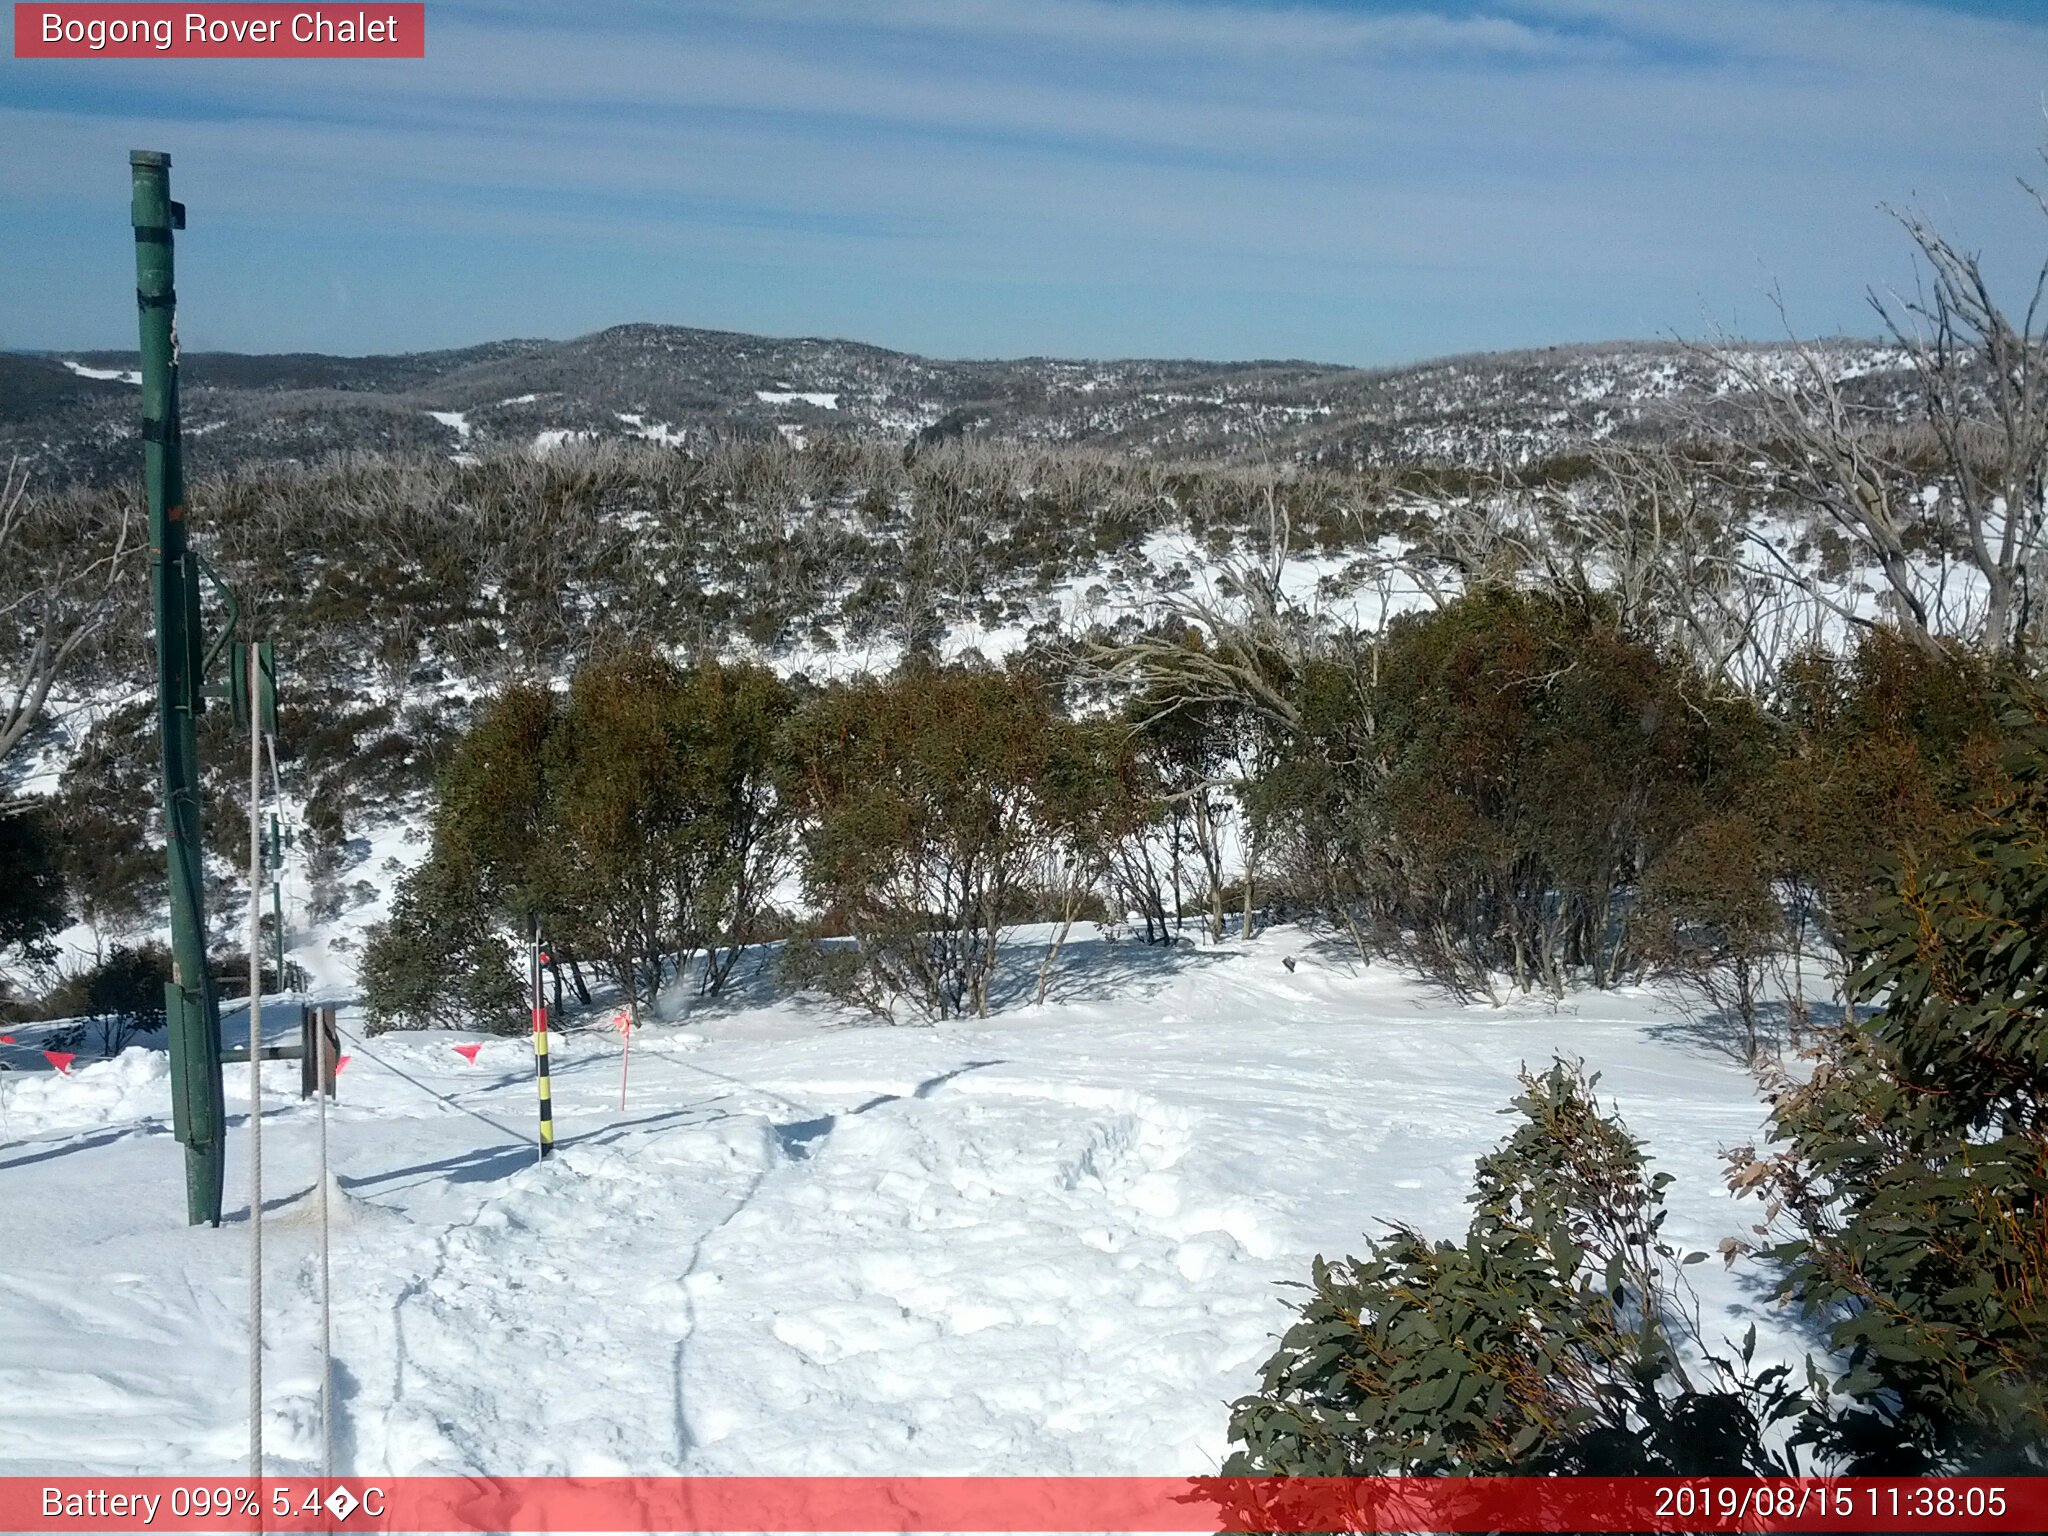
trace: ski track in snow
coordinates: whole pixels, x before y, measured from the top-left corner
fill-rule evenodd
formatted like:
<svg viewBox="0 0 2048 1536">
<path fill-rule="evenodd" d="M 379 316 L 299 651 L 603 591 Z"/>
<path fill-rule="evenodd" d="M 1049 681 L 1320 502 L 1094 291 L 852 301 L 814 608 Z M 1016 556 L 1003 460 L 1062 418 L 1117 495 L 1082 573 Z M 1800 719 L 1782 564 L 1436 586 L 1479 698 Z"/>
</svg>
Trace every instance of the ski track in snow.
<svg viewBox="0 0 2048 1536">
<path fill-rule="evenodd" d="M 336 1167 L 337 1466 L 354 1473 L 1202 1473 L 1220 1461 L 1229 1400 L 1251 1389 L 1313 1254 L 1356 1252 L 1385 1219 L 1459 1236 L 1473 1158 L 1499 1140 L 1518 1064 L 1583 1054 L 1676 1185 L 1668 1234 L 1702 1249 L 1755 1218 L 1719 1188 L 1719 1147 L 1754 1136 L 1762 1110 L 1744 1072 L 1670 1031 L 1654 998 L 1627 993 L 1493 1009 L 1456 1007 L 1381 968 L 1359 969 L 1283 929 L 1251 943 L 1193 951 L 1079 940 L 1051 1003 L 944 1028 L 849 1028 L 843 1015 L 789 998 L 715 1005 L 635 1040 L 629 1108 L 618 1111 L 618 1043 L 607 1031 L 556 1035 L 557 1156 L 535 1160 L 529 1043 L 489 1038 L 472 1067 L 439 1034 L 357 1038 L 330 1127 Z M 12 1137 L 0 1150 L 17 1255 L 0 1291 L 0 1470 L 225 1471 L 244 1454 L 246 1076 L 230 1070 L 230 1214 L 221 1232 L 187 1229 L 160 1055 L 134 1050 L 63 1079 L 7 1074 Z M 315 1112 L 295 1099 L 295 1062 L 267 1071 L 266 1439 L 279 1474 L 318 1467 L 312 1189 Z M 1695 1267 L 1711 1338 L 1757 1322 L 1769 1350 L 1796 1343 L 1748 1276 Z"/>
</svg>

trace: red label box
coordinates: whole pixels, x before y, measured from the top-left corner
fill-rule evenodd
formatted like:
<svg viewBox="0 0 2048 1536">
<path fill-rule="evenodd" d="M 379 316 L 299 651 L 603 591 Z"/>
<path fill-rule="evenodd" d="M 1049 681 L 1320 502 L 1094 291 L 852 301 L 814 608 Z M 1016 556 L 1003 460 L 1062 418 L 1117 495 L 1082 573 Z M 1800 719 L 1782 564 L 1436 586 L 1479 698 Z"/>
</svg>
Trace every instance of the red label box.
<svg viewBox="0 0 2048 1536">
<path fill-rule="evenodd" d="M 1190 1536 L 1227 1532 L 1649 1532 L 1688 1536 L 1842 1532 L 2040 1532 L 2048 1529 L 2048 1479 L 1635 1478 L 691 1477 L 539 1478 L 359 1476 L 340 1479 L 63 1478 L 0 1477 L 0 1529 L 19 1532 L 268 1533 L 358 1532 L 373 1536 L 439 1532 L 1139 1533 Z"/>
<path fill-rule="evenodd" d="M 307 4 L 15 3 L 14 8 L 14 56 L 18 58 L 423 58 L 425 53 L 425 4 L 361 2 L 354 4 Z"/>
</svg>

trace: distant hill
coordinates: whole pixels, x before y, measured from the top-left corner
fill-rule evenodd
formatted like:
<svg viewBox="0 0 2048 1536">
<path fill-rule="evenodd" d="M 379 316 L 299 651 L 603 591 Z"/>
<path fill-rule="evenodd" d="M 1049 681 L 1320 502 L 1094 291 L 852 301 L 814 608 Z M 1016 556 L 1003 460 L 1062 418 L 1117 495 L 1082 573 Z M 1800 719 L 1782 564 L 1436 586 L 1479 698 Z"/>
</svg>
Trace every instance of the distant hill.
<svg viewBox="0 0 2048 1536">
<path fill-rule="evenodd" d="M 1608 343 L 1467 356 L 1372 370 L 1302 362 L 939 360 L 841 340 L 773 338 L 672 326 L 631 323 L 568 341 L 510 340 L 457 350 L 363 357 L 189 352 L 182 361 L 189 469 L 198 476 L 252 460 L 313 460 L 336 451 L 471 453 L 557 441 L 567 434 L 644 437 L 671 443 L 782 433 L 800 442 L 825 431 L 909 444 L 952 436 L 1094 445 L 1146 458 L 1193 461 L 1299 460 L 1334 465 L 1523 462 L 1571 452 L 1610 436 L 1666 436 L 1699 414 L 1739 410 L 1713 362 L 1675 343 Z M 123 375 L 137 366 L 134 353 L 83 352 L 42 356 L 0 354 L 0 454 L 21 454 L 46 481 L 98 481 L 135 472 L 139 411 Z M 1878 407 L 1903 408 L 1907 389 L 1896 354 L 1868 342 L 1836 342 L 1841 374 Z"/>
</svg>

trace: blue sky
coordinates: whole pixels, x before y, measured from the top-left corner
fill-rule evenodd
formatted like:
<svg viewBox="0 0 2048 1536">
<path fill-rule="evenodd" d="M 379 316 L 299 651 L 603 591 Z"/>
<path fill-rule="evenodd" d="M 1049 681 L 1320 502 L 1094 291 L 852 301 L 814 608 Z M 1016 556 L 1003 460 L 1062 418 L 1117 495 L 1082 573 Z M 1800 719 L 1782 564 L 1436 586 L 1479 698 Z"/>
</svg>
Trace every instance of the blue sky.
<svg viewBox="0 0 2048 1536">
<path fill-rule="evenodd" d="M 610 4 L 429 2 L 425 61 L 0 61 L 0 347 L 61 349 L 134 345 L 126 150 L 166 148 L 192 223 L 178 250 L 182 337 L 186 347 L 361 352 L 449 346 L 508 336 L 571 336 L 630 319 L 851 338 L 940 355 L 1295 357 L 1368 364 L 1478 349 L 1727 329 L 1778 335 L 1773 287 L 1800 332 L 1870 332 L 1866 288 L 1912 281 L 1905 240 L 1878 204 L 1921 206 L 2019 285 L 2048 246 L 2048 223 L 2017 182 L 2040 173 L 2048 69 L 2048 0 L 1405 0 L 1286 5 L 1214 0 L 742 0 Z"/>
</svg>

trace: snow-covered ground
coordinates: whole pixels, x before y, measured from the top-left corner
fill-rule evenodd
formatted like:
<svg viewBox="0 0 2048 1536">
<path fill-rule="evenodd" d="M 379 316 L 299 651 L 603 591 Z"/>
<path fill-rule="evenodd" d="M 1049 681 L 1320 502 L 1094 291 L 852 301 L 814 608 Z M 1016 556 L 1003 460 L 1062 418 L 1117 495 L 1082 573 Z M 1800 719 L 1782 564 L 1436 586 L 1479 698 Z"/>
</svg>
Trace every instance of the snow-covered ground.
<svg viewBox="0 0 2048 1536">
<path fill-rule="evenodd" d="M 555 1041 L 556 1158 L 536 1162 L 531 1048 L 523 1039 L 487 1039 L 471 1065 L 448 1033 L 363 1037 L 346 1012 L 348 1064 L 334 1113 L 337 1463 L 356 1473 L 1177 1473 L 1213 1470 L 1223 1454 L 1228 1402 L 1251 1388 L 1313 1254 L 1351 1252 L 1385 1220 L 1460 1234 L 1473 1158 L 1501 1137 L 1517 1067 L 1560 1051 L 1585 1058 L 1676 1183 L 1669 1236 L 1707 1251 L 1755 1218 L 1720 1188 L 1718 1149 L 1755 1136 L 1762 1112 L 1751 1080 L 1641 991 L 1468 1009 L 1287 928 L 1246 943 L 1162 950 L 1085 935 L 1062 962 L 1052 1002 L 1011 1006 L 989 1021 L 928 1028 L 868 1026 L 825 1004 L 776 995 L 758 967 L 738 998 L 698 1006 L 637 1036 L 623 1111 L 618 1037 L 572 1023 Z M 0 1473 L 232 1471 L 245 1453 L 246 1068 L 230 1067 L 230 1218 L 220 1231 L 187 1229 L 162 1056 L 137 1049 L 114 1061 L 7 1074 L 1 1167 L 10 1249 L 0 1296 Z M 280 1473 L 317 1466 L 313 1108 L 296 1100 L 297 1063 L 266 1067 L 266 1438 Z M 1758 1322 L 1769 1347 L 1795 1343 L 1752 1274 L 1693 1267 L 1710 1339 Z M 15 1068 L 42 1067 L 27 1038 L 0 1050 Z M 1027 935 L 1015 948 L 1019 988 L 1036 957 Z"/>
</svg>

